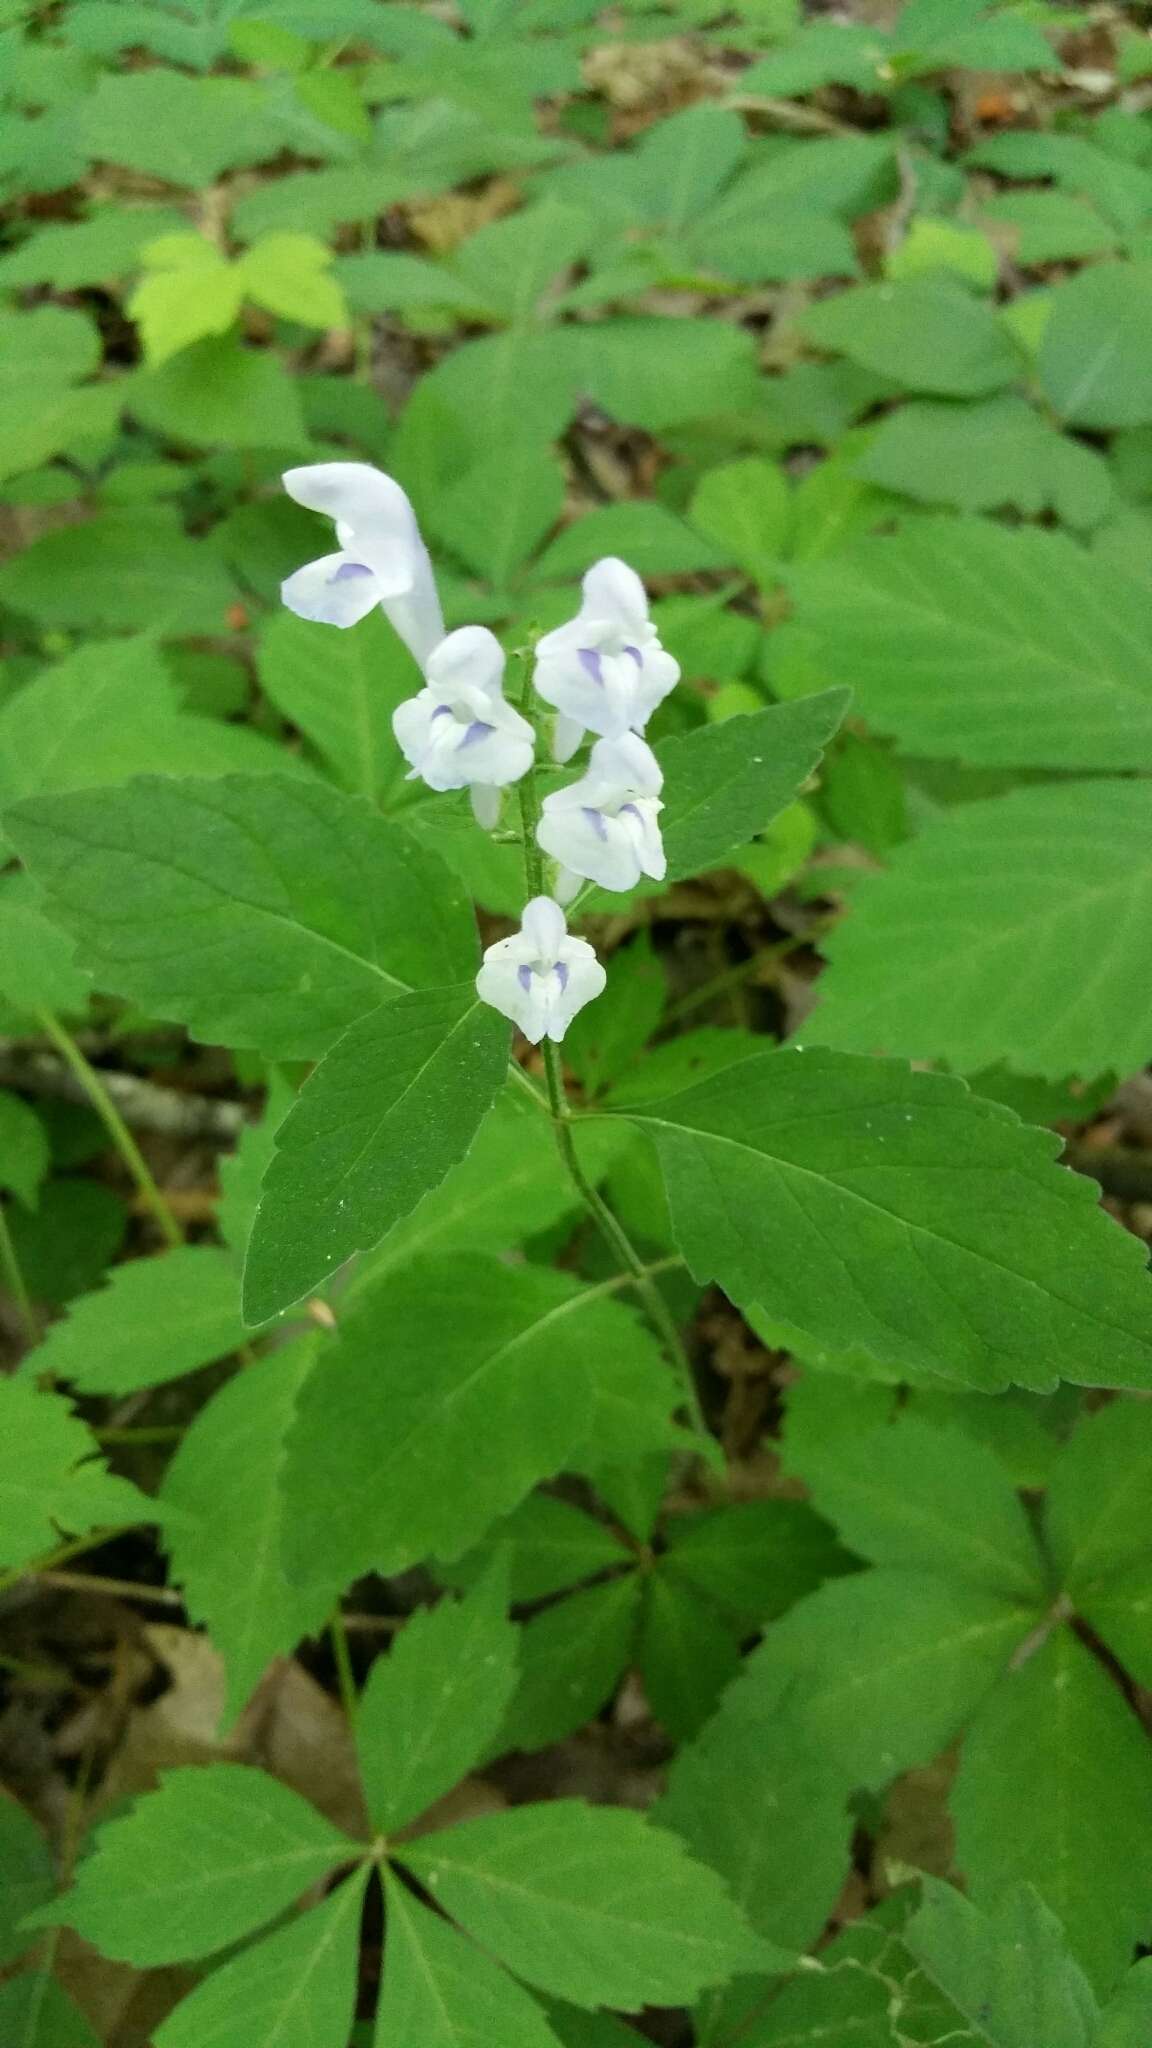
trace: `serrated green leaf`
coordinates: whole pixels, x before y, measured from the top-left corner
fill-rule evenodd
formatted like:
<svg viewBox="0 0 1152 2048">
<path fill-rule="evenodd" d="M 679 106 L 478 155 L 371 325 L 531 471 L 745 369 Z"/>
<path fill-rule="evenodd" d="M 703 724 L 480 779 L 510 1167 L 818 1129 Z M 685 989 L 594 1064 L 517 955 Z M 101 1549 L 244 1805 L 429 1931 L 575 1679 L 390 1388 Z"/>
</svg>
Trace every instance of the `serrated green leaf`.
<svg viewBox="0 0 1152 2048">
<path fill-rule="evenodd" d="M 1152 1316 L 1142 1252 L 1102 1214 L 1086 1182 L 1055 1167 L 1056 1136 L 1019 1125 L 1010 1112 L 971 1096 L 957 1080 L 872 1060 L 799 1049 L 741 1062 L 676 1097 L 632 1114 L 658 1145 L 678 1241 L 697 1280 L 715 1279 L 736 1302 L 760 1303 L 772 1316 L 828 1345 L 994 1389 L 1012 1382 L 1046 1391 L 1059 1376 L 1097 1384 L 1149 1385 L 1152 1374 Z"/>
<path fill-rule="evenodd" d="M 497 1553 L 505 1559 L 509 1577 L 509 1597 L 513 1604 L 537 1601 L 612 1567 L 631 1565 L 635 1560 L 605 1524 L 550 1493 L 534 1493 L 492 1529 L 482 1545 L 443 1570 L 440 1575 L 451 1585 L 472 1586 Z"/>
<path fill-rule="evenodd" d="M 421 677 L 408 652 L 376 611 L 353 632 L 335 633 L 331 629 L 284 612 L 274 616 L 262 635 L 256 658 L 261 689 L 318 750 L 344 788 L 378 800 L 394 793 L 407 771 L 390 727 L 392 710 L 421 687 Z"/>
<path fill-rule="evenodd" d="M 37 285 L 52 285 L 59 291 L 116 280 L 136 267 L 140 249 L 161 235 L 180 231 L 186 223 L 176 210 L 155 206 L 135 206 L 122 200 L 101 207 L 86 220 L 42 226 L 0 258 L 0 290 L 14 290 Z"/>
<path fill-rule="evenodd" d="M 256 1931 L 296 1902 L 310 1886 L 364 1851 L 279 1780 L 246 1765 L 218 1764 L 162 1773 L 158 1789 L 100 1828 L 94 1849 L 79 1866 L 73 1886 L 52 1906 L 34 1917 L 33 1924 L 70 1926 L 110 1957 L 145 1968 L 213 1953 Z"/>
<path fill-rule="evenodd" d="M 356 310 L 370 314 L 443 308 L 474 317 L 486 307 L 486 295 L 460 280 L 448 265 L 401 251 L 374 249 L 338 258 L 332 274 Z M 335 172 L 336 178 L 349 175 Z"/>
<path fill-rule="evenodd" d="M 16 1960 L 32 1945 L 34 1937 L 21 1926 L 26 1915 L 50 1901 L 56 1889 L 56 1877 L 52 1854 L 42 1829 L 22 1805 L 6 1794 L 0 1795 L 0 1964 L 6 1966 Z"/>
<path fill-rule="evenodd" d="M 631 161 L 634 172 L 632 183 L 637 200 L 649 218 L 677 231 L 705 208 L 725 186 L 747 151 L 747 139 L 743 122 L 733 111 L 702 103 L 674 114 L 644 130 Z"/>
<path fill-rule="evenodd" d="M 698 484 L 690 502 L 688 517 L 692 524 L 732 556 L 757 582 L 771 584 L 775 561 L 783 551 L 791 513 L 791 493 L 782 469 L 758 458 L 744 458 L 708 471 Z"/>
<path fill-rule="evenodd" d="M 283 1076 L 272 1071 L 260 1121 L 244 1126 L 234 1153 L 221 1158 L 218 1168 L 221 1195 L 216 1214 L 216 1227 L 229 1250 L 241 1262 L 246 1252 L 264 1175 L 274 1153 L 275 1133 L 295 1098 L 295 1090 Z"/>
<path fill-rule="evenodd" d="M 1041 1602 L 1045 1589 L 1045 1574 L 1036 1541 L 1016 1493 L 995 1454 L 955 1430 L 936 1429 L 912 1418 L 850 1437 L 825 1454 L 809 1454 L 798 1466 L 819 1509 L 834 1523 L 848 1546 L 874 1563 L 934 1572 L 1006 1597 Z"/>
<path fill-rule="evenodd" d="M 29 1378 L 45 1372 L 88 1393 L 118 1394 L 179 1377 L 232 1352 L 248 1335 L 240 1315 L 239 1269 L 229 1254 L 208 1246 L 184 1246 L 157 1256 L 129 1260 L 116 1266 L 99 1292 L 82 1296 L 72 1303 L 67 1317 L 53 1325 L 42 1343 L 25 1356 L 21 1369 Z"/>
<path fill-rule="evenodd" d="M 309 235 L 291 231 L 267 234 L 251 247 L 239 261 L 237 271 L 242 291 L 273 313 L 307 326 L 325 328 L 346 326 L 348 317 L 344 296 L 336 280 L 328 273 L 333 254 L 324 243 Z"/>
<path fill-rule="evenodd" d="M 168 1539 L 173 1578 L 182 1586 L 189 1615 L 207 1629 L 227 1668 L 226 1725 L 231 1725 L 274 1657 L 287 1655 L 303 1637 L 319 1631 L 341 1587 L 321 1582 L 305 1588 L 287 1580 L 282 1563 L 285 1528 L 292 1507 L 282 1488 L 286 1441 L 299 1391 L 315 1360 L 316 1338 L 286 1346 L 237 1373 L 200 1411 L 184 1436 L 164 1477 L 161 1498 L 181 1511 Z"/>
<path fill-rule="evenodd" d="M 686 1581 L 700 1596 L 738 1623 L 759 1622 L 779 1615 L 828 1577 L 839 1576 L 851 1563 L 826 1522 L 803 1502 L 785 1499 L 744 1502 L 669 1518 L 661 1570 Z"/>
<path fill-rule="evenodd" d="M 1130 1970 L 1104 2012 L 1093 2048 L 1143 2048 L 1152 2020 L 1152 1959 L 1144 1958 Z"/>
<path fill-rule="evenodd" d="M 895 536 L 866 541 L 850 556 L 793 572 L 796 623 L 810 636 L 821 672 L 850 676 L 857 710 L 876 729 L 897 735 L 910 752 L 981 765 L 1130 770 L 1152 763 L 1152 592 L 1055 533 L 1005 528 L 974 520 L 923 521 Z"/>
<path fill-rule="evenodd" d="M 1140 781 L 1064 783 L 1019 791 L 945 812 L 908 846 L 894 852 L 889 874 L 864 884 L 840 930 L 828 943 L 830 970 L 807 1038 L 842 1048 L 944 1059 L 956 1070 L 972 1074 L 999 1061 L 1052 1080 L 1134 1070 L 1152 1054 L 1152 1023 L 1142 1017 L 1141 994 L 1152 974 L 1152 945 L 1141 945 L 1152 895 L 1152 787 Z M 1069 977 L 1068 962 L 1092 959 L 1092 974 Z M 898 1006 L 887 1000 L 883 985 L 901 992 Z"/>
<path fill-rule="evenodd" d="M 1110 1676 L 1068 1628 L 1062 1628 L 991 1693 L 969 1734 L 950 1801 L 956 1832 L 956 1856 L 975 1904 L 991 1906 L 1007 1885 L 1022 1881 L 1032 1884 L 1064 1925 L 1071 1947 L 1099 1992 L 1109 1990 L 1152 1924 L 1152 1765 L 1146 1735 Z"/>
<path fill-rule="evenodd" d="M 288 1537 L 289 1574 L 307 1581 L 318 1565 L 349 1582 L 368 1569 L 396 1571 L 430 1555 L 449 1559 L 475 1543 L 491 1522 L 511 1510 L 536 1482 L 556 1472 L 588 1424 L 593 1364 L 609 1373 L 613 1357 L 627 1352 L 633 1338 L 634 1320 L 619 1304 L 554 1272 L 527 1267 L 515 1269 L 477 1253 L 414 1261 L 385 1279 L 355 1306 L 302 1392 L 296 1429 L 290 1440 L 286 1488 L 295 1508 Z M 466 1490 L 457 1483 L 463 1459 L 471 1475 Z"/>
<path fill-rule="evenodd" d="M 667 813 L 666 847 L 670 880 L 683 879 L 715 866 L 765 828 L 794 797 L 819 762 L 821 750 L 834 735 L 850 701 L 848 691 L 833 690 L 786 705 L 773 706 L 668 738 L 656 751 L 664 772 Z"/>
<path fill-rule="evenodd" d="M 401 2042 L 419 2042 L 421 2048 L 485 2048 L 498 2041 L 501 2048 L 556 2048 L 556 2040 L 536 2002 L 505 1971 L 440 1917 L 426 1910 L 406 1887 L 391 1879 L 386 1881 L 387 1929 L 384 1971 L 374 2037 L 380 2048 L 396 2048 Z"/>
<path fill-rule="evenodd" d="M 1099 2010 L 1086 1977 L 1068 1954 L 1063 1927 L 1030 1886 L 1019 1886 L 1004 1894 L 990 1915 L 982 1915 L 959 1891 L 930 1876 L 922 1878 L 923 1904 L 904 1930 L 904 1943 L 932 1980 L 992 2048 L 1034 2048 L 1041 2040 L 1047 2048 L 1094 2048 Z"/>
<path fill-rule="evenodd" d="M 1044 393 L 1059 416 L 1076 426 L 1091 428 L 1119 428 L 1136 426 L 1152 420 L 1152 371 L 1138 340 L 1152 318 L 1152 262 L 1094 265 L 1056 286 L 1039 354 L 1038 369 Z"/>
<path fill-rule="evenodd" d="M 226 169 L 268 160 L 285 145 L 283 126 L 271 116 L 269 99 L 256 83 L 235 78 L 190 78 L 178 72 L 154 68 L 104 75 L 81 107 L 81 137 L 90 157 L 158 177 L 171 184 L 199 188 L 211 184 Z"/>
<path fill-rule="evenodd" d="M 645 2004 L 678 2004 L 743 1967 L 773 1967 L 773 1951 L 753 1938 L 714 1872 L 688 1858 L 677 1838 L 632 1812 L 559 1800 L 469 1821 L 403 1849 L 403 1861 L 429 1886 L 438 1904 L 527 1982 L 583 2006 L 613 2005 L 631 2011 Z"/>
<path fill-rule="evenodd" d="M 1152 1474 L 1152 1412 L 1136 1402 L 1117 1402 L 1082 1420 L 1051 1472 L 1046 1507 L 1046 1534 L 1064 1589 L 1076 1608 L 1141 1684 L 1146 1682 L 1152 1666 L 1152 1572 L 1148 1552 L 1146 1505 Z"/>
<path fill-rule="evenodd" d="M 30 1968 L 0 1985 L 0 2026 L 3 2030 L 2 2038 L 14 2048 L 102 2048 L 102 2043 L 87 2020 L 50 1972 Z"/>
<path fill-rule="evenodd" d="M 356 2004 L 361 1919 L 367 1871 L 354 1874 L 329 1898 L 230 1959 L 178 2005 L 155 2032 L 155 2048 L 346 2048 Z"/>
<path fill-rule="evenodd" d="M 102 1462 L 94 1462 L 95 1441 L 61 1396 L 37 1390 L 24 1380 L 0 1379 L 0 1562 L 15 1567 L 56 1548 L 61 1531 L 75 1533 L 94 1527 L 124 1527 L 159 1519 L 154 1502 L 124 1479 L 108 1474 Z"/>
<path fill-rule="evenodd" d="M 174 509 L 160 505 L 102 512 L 83 524 L 47 533 L 0 567 L 0 600 L 44 626 L 163 631 L 172 634 L 223 634 L 237 591 L 217 557 L 186 534 Z"/>
<path fill-rule="evenodd" d="M 1059 519 L 1079 529 L 1094 526 L 1109 513 L 1114 489 L 1103 457 L 1061 433 L 1021 398 L 1004 395 L 968 405 L 925 402 L 901 406 L 883 420 L 855 468 L 868 481 L 928 504 L 953 506 L 966 513 L 1010 506 L 1031 517 L 1051 508 Z"/>
<path fill-rule="evenodd" d="M 230 336 L 199 340 L 162 365 L 134 376 L 128 398 L 129 410 L 147 427 L 164 438 L 193 446 L 307 451 L 310 447 L 297 386 L 272 352 L 246 349 Z"/>
<path fill-rule="evenodd" d="M 715 1708 L 722 1691 L 741 1666 L 739 1629 L 716 1614 L 691 1587 L 658 1568 L 646 1578 L 636 1657 L 646 1696 L 656 1719 L 676 1744 L 692 1740 Z"/>
<path fill-rule="evenodd" d="M 479 1000 L 470 981 L 452 988 L 415 991 L 353 1022 L 309 1078 L 276 1134 L 276 1150 L 264 1180 L 244 1266 L 244 1314 L 259 1326 L 320 1284 L 356 1251 L 371 1249 L 435 1187 L 466 1152 L 508 1072 L 509 1034 L 506 1020 Z"/>
<path fill-rule="evenodd" d="M 195 341 L 227 332 L 236 321 L 245 293 L 239 266 L 233 264 L 205 237 L 191 233 L 165 236 L 141 252 L 149 270 L 134 291 L 125 309 L 140 328 L 146 362 L 156 366 Z"/>
<path fill-rule="evenodd" d="M 6 826 L 50 898 L 53 912 L 85 941 L 85 955 L 104 984 L 187 1024 L 203 1040 L 256 1047 L 272 1057 L 315 1057 L 352 1022 L 413 984 L 448 983 L 471 967 L 475 953 L 474 919 L 462 893 L 438 860 L 363 804 L 321 784 L 270 777 L 178 781 L 143 776 L 119 789 L 33 800 L 6 813 Z"/>
<path fill-rule="evenodd" d="M 593 509 L 560 533 L 534 565 L 534 574 L 542 579 L 569 581 L 607 553 L 621 553 L 644 576 L 691 574 L 703 570 L 718 570 L 730 565 L 729 551 L 692 529 L 663 506 L 649 500 L 634 500 Z"/>
<path fill-rule="evenodd" d="M 36 1114 L 20 1097 L 8 1091 L 0 1091 L 0 1187 L 16 1194 L 26 1207 L 35 1208 L 40 1185 L 49 1169 L 50 1157 L 48 1142 L 43 1126 Z"/>
<path fill-rule="evenodd" d="M 979 210 L 983 219 L 1005 224 L 1016 231 L 1015 255 L 1017 262 L 1026 268 L 1114 253 L 1121 237 L 1090 202 L 1055 191 L 1034 189 L 1009 189 L 984 199 Z"/>
<path fill-rule="evenodd" d="M 553 331 L 549 339 L 560 358 L 569 362 L 573 376 L 603 408 L 619 420 L 656 432 L 713 415 L 720 408 L 736 411 L 756 405 L 758 386 L 753 338 L 736 327 L 710 320 L 693 322 L 638 318 L 571 326 Z"/>
<path fill-rule="evenodd" d="M 129 1219 L 122 1200 L 110 1187 L 88 1178 L 59 1176 L 43 1183 L 35 1212 L 18 1207 L 9 1210 L 7 1220 L 17 1261 L 32 1299 L 60 1305 L 100 1285 L 105 1270 L 121 1247 Z"/>
<path fill-rule="evenodd" d="M 535 1751 L 562 1740 L 593 1720 L 613 1695 L 634 1653 L 642 1590 L 633 1571 L 605 1582 L 583 1589 L 532 1617 L 521 1630 L 520 1680 L 499 1735 L 499 1750 Z M 616 1563 L 628 1562 L 621 1546 L 617 1547 Z"/>
<path fill-rule="evenodd" d="M 494 221 L 463 241 L 451 255 L 450 268 L 480 302 L 495 311 L 501 319 L 514 323 L 531 319 L 549 283 L 586 253 L 596 237 L 596 225 L 591 215 L 553 199 L 547 198 L 504 219 Z"/>
<path fill-rule="evenodd" d="M 503 590 L 560 516 L 566 493 L 565 476 L 553 453 L 530 435 L 521 435 L 464 471 L 428 508 L 432 531 L 472 570 Z"/>
<path fill-rule="evenodd" d="M 457 1785 L 481 1759 L 500 1726 L 516 1684 L 519 1630 L 507 1619 L 507 1572 L 498 1556 L 494 1565 L 460 1601 L 445 1599 L 434 1608 L 418 1610 L 406 1623 L 386 1657 L 376 1660 L 362 1697 L 357 1722 L 357 1742 L 372 1825 L 390 1835 L 416 1818 Z"/>
<path fill-rule="evenodd" d="M 1002 388 L 1016 379 L 1022 367 L 1019 352 L 991 309 L 958 282 L 939 275 L 900 282 L 864 284 L 810 307 L 801 320 L 804 334 L 818 346 L 840 354 L 910 390 L 956 397 L 977 397 Z"/>
</svg>

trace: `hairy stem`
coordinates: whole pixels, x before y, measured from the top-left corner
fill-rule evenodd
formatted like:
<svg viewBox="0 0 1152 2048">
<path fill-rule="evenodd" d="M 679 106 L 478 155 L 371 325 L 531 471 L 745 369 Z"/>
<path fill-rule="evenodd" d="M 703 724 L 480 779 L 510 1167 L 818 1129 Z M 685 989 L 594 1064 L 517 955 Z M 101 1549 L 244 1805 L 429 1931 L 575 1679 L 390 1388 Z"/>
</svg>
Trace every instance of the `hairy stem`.
<svg viewBox="0 0 1152 2048">
<path fill-rule="evenodd" d="M 98 1073 L 90 1064 L 74 1040 L 51 1011 L 39 1010 L 37 1020 L 81 1085 L 94 1110 L 104 1124 L 109 1136 L 167 1244 L 174 1248 L 184 1243 L 184 1233 L 164 1198 L 138 1146 Z"/>
</svg>

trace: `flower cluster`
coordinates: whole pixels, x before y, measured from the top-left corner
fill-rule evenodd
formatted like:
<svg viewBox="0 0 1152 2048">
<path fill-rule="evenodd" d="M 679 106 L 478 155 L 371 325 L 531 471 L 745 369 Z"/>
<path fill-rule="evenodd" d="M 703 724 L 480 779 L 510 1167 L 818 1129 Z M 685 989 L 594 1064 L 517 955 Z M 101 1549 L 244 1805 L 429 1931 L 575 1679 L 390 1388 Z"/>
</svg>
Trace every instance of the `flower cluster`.
<svg viewBox="0 0 1152 2048">
<path fill-rule="evenodd" d="M 661 646 L 640 578 L 621 560 L 606 558 L 593 566 L 583 580 L 581 608 L 572 620 L 539 639 L 532 682 L 539 698 L 556 712 L 552 750 L 557 763 L 570 761 L 588 732 L 596 736 L 581 778 L 545 798 L 536 831 L 538 847 L 556 863 L 551 896 L 537 895 L 524 909 L 520 932 L 487 948 L 477 980 L 478 995 L 517 1024 L 531 1042 L 561 1039 L 576 1013 L 605 987 L 605 973 L 589 943 L 569 935 L 563 909 L 586 880 L 613 891 L 630 890 L 645 876 L 661 880 L 666 866 L 660 830 L 662 772 L 643 735 L 648 719 L 679 680 L 679 665 Z M 423 671 L 424 687 L 394 711 L 393 730 L 414 778 L 436 791 L 468 790 L 477 821 L 488 830 L 498 822 L 502 790 L 531 773 L 535 762 L 536 728 L 504 695 L 505 655 L 494 635 L 482 626 L 465 626 L 447 634 L 430 562 L 411 503 L 396 481 L 367 464 L 338 462 L 290 469 L 284 486 L 297 503 L 332 518 L 340 550 L 302 567 L 281 586 L 284 604 L 306 619 L 348 628 L 379 605 Z"/>
</svg>

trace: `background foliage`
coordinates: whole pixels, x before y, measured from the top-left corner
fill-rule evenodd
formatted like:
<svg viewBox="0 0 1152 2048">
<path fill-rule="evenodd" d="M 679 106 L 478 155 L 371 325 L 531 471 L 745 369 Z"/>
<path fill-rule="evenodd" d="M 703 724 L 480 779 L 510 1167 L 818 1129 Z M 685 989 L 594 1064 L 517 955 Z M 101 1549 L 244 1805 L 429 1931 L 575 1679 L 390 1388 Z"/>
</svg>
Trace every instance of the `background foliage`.
<svg viewBox="0 0 1152 2048">
<path fill-rule="evenodd" d="M 71 0 L 0 6 L 0 1032 L 4 1374 L 0 1381 L 0 1734 L 13 1797 L 0 1803 L 0 2039 L 35 2048 L 628 2048 L 629 2042 L 1135 2048 L 1152 2034 L 1152 1325 L 1148 1305 L 1152 908 L 1152 46 L 1143 9 L 945 0 L 805 13 L 790 0 Z M 453 624 L 487 621 L 514 647 L 571 614 L 575 579 L 606 552 L 636 565 L 687 680 L 657 718 L 671 882 L 586 906 L 610 983 L 565 1042 L 580 1169 L 620 1216 L 690 1349 L 709 1437 L 688 1428 L 658 1330 L 591 1223 L 472 983 L 478 945 L 523 905 L 519 854 L 405 780 L 389 720 L 420 677 L 379 615 L 340 635 L 278 610 L 279 581 L 316 549 L 317 523 L 279 491 L 284 466 L 329 458 L 383 464 L 414 498 Z"/>
</svg>

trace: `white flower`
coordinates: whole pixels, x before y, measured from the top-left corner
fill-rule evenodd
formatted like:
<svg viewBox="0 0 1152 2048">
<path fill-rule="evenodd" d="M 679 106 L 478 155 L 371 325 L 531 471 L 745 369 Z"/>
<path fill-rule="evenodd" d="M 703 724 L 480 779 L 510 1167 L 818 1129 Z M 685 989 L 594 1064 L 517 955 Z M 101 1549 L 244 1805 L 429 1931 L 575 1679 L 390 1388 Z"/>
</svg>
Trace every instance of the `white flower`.
<svg viewBox="0 0 1152 2048">
<path fill-rule="evenodd" d="M 458 629 L 443 639 L 426 662 L 426 688 L 396 708 L 392 720 L 395 737 L 411 767 L 410 779 L 421 777 L 433 790 L 497 789 L 522 777 L 533 762 L 535 736 L 532 725 L 504 699 L 502 685 L 505 656 L 495 636 L 485 627 L 469 626 Z M 482 822 L 494 822 L 499 803 L 476 806 Z"/>
<path fill-rule="evenodd" d="M 370 465 L 356 462 L 333 462 L 294 468 L 284 473 L 283 483 L 290 496 L 300 504 L 332 518 L 341 551 L 310 562 L 281 584 L 284 605 L 302 618 L 343 627 L 354 626 L 379 603 L 397 633 L 422 667 L 444 635 L 444 622 L 429 560 L 411 503 L 399 483 Z"/>
<path fill-rule="evenodd" d="M 545 799 L 537 835 L 540 845 L 563 865 L 556 889 L 562 902 L 575 893 L 575 878 L 584 877 L 611 891 L 633 889 L 644 874 L 658 881 L 666 874 L 666 860 L 657 819 L 663 806 L 659 796 L 664 776 L 647 742 L 631 732 L 619 739 L 600 739 L 592 749 L 588 771 L 579 781 Z"/>
<path fill-rule="evenodd" d="M 602 992 L 607 977 L 590 944 L 568 934 L 564 913 L 556 902 L 544 896 L 530 900 L 522 915 L 521 932 L 487 947 L 475 984 L 481 999 L 514 1022 L 533 1045 L 546 1036 L 559 1043 L 578 1011 Z"/>
<path fill-rule="evenodd" d="M 647 596 L 640 578 L 623 561 L 609 557 L 597 562 L 583 578 L 583 600 L 578 617 L 542 637 L 536 648 L 535 687 L 543 699 L 559 710 L 554 751 L 558 760 L 568 760 L 579 744 L 585 728 L 603 737 L 618 738 L 630 730 L 642 731 L 653 711 L 680 679 L 679 664 L 663 648 L 648 614 Z"/>
</svg>

